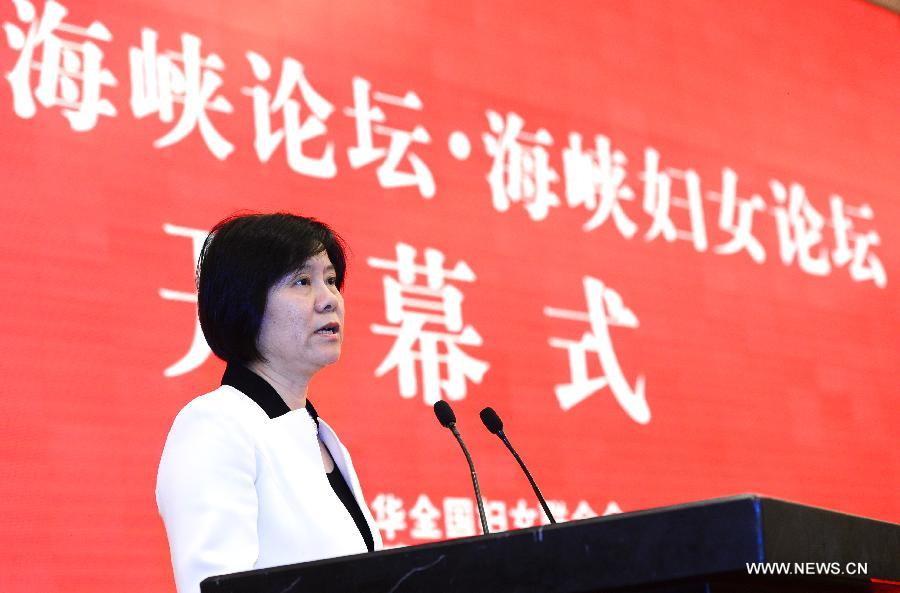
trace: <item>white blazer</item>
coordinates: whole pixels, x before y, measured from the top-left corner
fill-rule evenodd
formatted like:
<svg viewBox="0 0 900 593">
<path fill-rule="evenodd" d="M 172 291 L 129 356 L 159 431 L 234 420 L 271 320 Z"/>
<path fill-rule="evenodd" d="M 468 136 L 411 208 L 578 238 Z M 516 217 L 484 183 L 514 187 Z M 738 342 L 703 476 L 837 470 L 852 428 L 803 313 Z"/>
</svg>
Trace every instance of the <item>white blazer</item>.
<svg viewBox="0 0 900 593">
<path fill-rule="evenodd" d="M 320 436 L 351 489 L 371 530 L 376 550 L 383 548 L 380 534 L 368 508 L 348 452 L 324 420 L 317 424 L 305 409 L 294 410 L 271 419 L 256 402 L 232 386 L 224 385 L 193 400 L 176 415 L 161 457 L 156 488 L 156 502 L 167 532 L 178 593 L 199 593 L 199 582 L 210 576 L 366 552 L 367 547 L 353 519 L 334 492 L 325 473 L 318 441 Z"/>
</svg>

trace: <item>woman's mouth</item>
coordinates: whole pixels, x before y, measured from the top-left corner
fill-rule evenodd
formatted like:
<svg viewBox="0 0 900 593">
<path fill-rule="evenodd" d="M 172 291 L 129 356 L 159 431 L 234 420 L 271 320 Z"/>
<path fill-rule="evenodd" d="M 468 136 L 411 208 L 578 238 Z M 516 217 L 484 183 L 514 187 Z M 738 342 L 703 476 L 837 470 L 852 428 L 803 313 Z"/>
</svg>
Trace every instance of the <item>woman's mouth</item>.
<svg viewBox="0 0 900 593">
<path fill-rule="evenodd" d="M 340 327 L 338 323 L 333 322 L 323 326 L 314 332 L 315 334 L 324 335 L 335 335 L 339 333 Z"/>
</svg>

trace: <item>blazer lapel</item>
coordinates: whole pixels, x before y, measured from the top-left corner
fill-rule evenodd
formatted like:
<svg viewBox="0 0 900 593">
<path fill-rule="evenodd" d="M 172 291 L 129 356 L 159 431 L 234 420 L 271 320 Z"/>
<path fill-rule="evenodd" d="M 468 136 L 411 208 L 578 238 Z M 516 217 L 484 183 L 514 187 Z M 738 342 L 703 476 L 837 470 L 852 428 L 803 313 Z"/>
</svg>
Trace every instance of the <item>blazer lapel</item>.
<svg viewBox="0 0 900 593">
<path fill-rule="evenodd" d="M 383 549 L 383 542 L 378 528 L 366 502 L 356 473 L 354 469 L 347 450 L 339 440 L 329 425 L 323 419 L 318 418 L 320 437 L 331 452 L 336 466 L 347 481 L 371 531 L 375 550 Z"/>
</svg>

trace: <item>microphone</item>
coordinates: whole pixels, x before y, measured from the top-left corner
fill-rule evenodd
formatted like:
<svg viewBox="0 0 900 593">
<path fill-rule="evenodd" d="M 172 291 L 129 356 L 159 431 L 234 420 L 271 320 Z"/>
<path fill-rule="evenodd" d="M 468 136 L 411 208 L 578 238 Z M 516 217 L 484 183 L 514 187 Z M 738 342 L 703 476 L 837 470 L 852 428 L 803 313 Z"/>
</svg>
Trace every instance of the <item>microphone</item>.
<svg viewBox="0 0 900 593">
<path fill-rule="evenodd" d="M 489 534 L 489 531 L 475 469 L 472 459 L 456 427 L 456 417 L 450 405 L 446 401 L 440 400 L 434 404 L 434 412 L 441 425 L 447 428 L 452 432 L 460 446 L 467 460 L 470 471 L 475 493 L 475 497 L 484 534 Z"/>
<path fill-rule="evenodd" d="M 486 407 L 480 413 L 480 418 L 487 429 L 493 434 L 497 435 L 503 442 L 515 458 L 528 479 L 545 513 L 551 524 L 555 524 L 556 522 L 546 502 L 532 476 L 522 460 L 507 438 L 503 431 L 503 422 L 495 411 L 490 407 Z"/>
</svg>

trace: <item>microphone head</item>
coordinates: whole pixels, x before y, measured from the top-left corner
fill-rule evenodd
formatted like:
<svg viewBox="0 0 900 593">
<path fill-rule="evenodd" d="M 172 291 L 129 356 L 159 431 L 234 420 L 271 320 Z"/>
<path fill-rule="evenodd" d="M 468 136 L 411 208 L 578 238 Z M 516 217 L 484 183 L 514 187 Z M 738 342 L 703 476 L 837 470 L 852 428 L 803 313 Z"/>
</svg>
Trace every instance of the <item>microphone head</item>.
<svg viewBox="0 0 900 593">
<path fill-rule="evenodd" d="M 456 422 L 456 417 L 450 405 L 446 401 L 440 400 L 433 405 L 435 414 L 442 426 L 448 428 Z"/>
<path fill-rule="evenodd" d="M 502 421 L 496 412 L 490 407 L 485 407 L 480 413 L 480 417 L 485 426 L 491 433 L 496 434 L 502 431 L 503 427 Z"/>
</svg>

